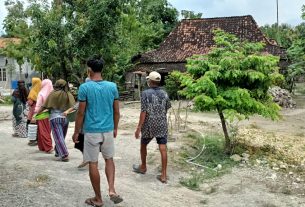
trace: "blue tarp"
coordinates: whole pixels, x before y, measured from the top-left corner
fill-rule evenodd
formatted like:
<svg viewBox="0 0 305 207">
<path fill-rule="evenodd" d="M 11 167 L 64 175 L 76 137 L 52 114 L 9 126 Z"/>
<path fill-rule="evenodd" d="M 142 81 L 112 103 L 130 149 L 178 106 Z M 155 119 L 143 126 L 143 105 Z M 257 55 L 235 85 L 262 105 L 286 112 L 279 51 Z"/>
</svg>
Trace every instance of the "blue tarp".
<svg viewBox="0 0 305 207">
<path fill-rule="evenodd" d="M 11 88 L 13 89 L 17 89 L 18 85 L 17 87 L 18 80 L 12 80 L 11 83 Z"/>
</svg>

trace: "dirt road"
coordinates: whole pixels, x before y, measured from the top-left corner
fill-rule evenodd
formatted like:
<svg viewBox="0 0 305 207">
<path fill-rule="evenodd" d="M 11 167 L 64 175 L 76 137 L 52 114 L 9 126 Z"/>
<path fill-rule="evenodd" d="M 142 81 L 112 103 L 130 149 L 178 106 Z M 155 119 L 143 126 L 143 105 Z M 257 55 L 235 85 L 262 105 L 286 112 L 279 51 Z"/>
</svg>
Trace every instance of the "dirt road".
<svg viewBox="0 0 305 207">
<path fill-rule="evenodd" d="M 233 169 L 232 173 L 206 183 L 207 186 L 213 188 L 213 192 L 197 191 L 192 191 L 180 185 L 179 180 L 185 173 L 177 171 L 176 167 L 170 161 L 169 172 L 170 179 L 168 184 L 164 185 L 156 180 L 160 158 L 156 144 L 152 143 L 149 147 L 149 168 L 146 175 L 136 175 L 131 170 L 132 164 L 139 162 L 139 140 L 133 139 L 133 133 L 138 115 L 139 105 L 124 106 L 121 112 L 122 116 L 119 135 L 115 142 L 116 150 L 115 160 L 116 166 L 116 185 L 117 191 L 125 200 L 116 206 L 125 207 L 153 207 L 176 206 L 180 207 L 187 206 L 200 206 L 219 207 L 223 206 L 238 207 L 276 206 L 280 207 L 291 206 L 305 206 L 305 201 L 302 196 L 286 194 L 280 190 L 283 177 L 278 173 L 274 178 L 274 172 L 264 168 L 256 168 L 240 167 Z M 40 207 L 44 206 L 53 207 L 57 206 L 70 207 L 87 206 L 83 201 L 88 197 L 92 196 L 93 192 L 90 183 L 87 169 L 80 170 L 75 167 L 82 161 L 81 153 L 73 148 L 71 137 L 73 130 L 71 123 L 67 138 L 67 143 L 70 154 L 70 162 L 66 163 L 55 161 L 54 155 L 46 154 L 39 152 L 37 147 L 31 147 L 27 145 L 27 139 L 17 138 L 12 137 L 11 120 L 0 121 L 0 206 Z M 106 206 L 114 206 L 107 196 L 107 188 L 105 176 L 103 172 L 104 165 L 101 159 L 100 165 L 102 193 Z M 179 150 L 180 142 L 169 142 L 168 150 Z M 0 115 L 12 108 L 0 106 Z"/>
</svg>

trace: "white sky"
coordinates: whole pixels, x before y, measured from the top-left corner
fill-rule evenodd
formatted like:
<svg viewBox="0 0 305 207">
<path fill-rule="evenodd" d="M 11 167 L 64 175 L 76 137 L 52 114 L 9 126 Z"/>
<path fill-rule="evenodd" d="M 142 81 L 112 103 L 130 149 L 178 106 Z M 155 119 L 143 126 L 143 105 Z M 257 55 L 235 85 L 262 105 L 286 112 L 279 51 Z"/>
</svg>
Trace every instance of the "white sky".
<svg viewBox="0 0 305 207">
<path fill-rule="evenodd" d="M 260 26 L 267 24 L 272 24 L 276 22 L 276 0 L 168 0 L 173 6 L 179 10 L 189 10 L 203 13 L 203 17 L 218 17 L 231 16 L 248 15 L 252 15 L 256 21 Z M 305 5 L 305 0 L 278 0 L 279 4 L 279 23 L 286 23 L 290 24 L 294 26 L 304 21 L 301 17 L 301 11 L 302 5 Z"/>
<path fill-rule="evenodd" d="M 266 24 L 271 24 L 276 22 L 276 0 L 167 0 L 180 11 L 183 10 L 189 10 L 203 13 L 203 17 L 222 17 L 227 16 L 252 15 L 257 22 L 260 26 Z M 305 4 L 305 0 L 279 0 L 279 19 L 280 23 L 286 23 L 290 24 L 294 26 L 302 22 L 301 15 L 301 7 Z M 0 0 L 0 32 L 2 29 L 2 23 L 7 13 L 4 4 L 4 0 Z"/>
</svg>

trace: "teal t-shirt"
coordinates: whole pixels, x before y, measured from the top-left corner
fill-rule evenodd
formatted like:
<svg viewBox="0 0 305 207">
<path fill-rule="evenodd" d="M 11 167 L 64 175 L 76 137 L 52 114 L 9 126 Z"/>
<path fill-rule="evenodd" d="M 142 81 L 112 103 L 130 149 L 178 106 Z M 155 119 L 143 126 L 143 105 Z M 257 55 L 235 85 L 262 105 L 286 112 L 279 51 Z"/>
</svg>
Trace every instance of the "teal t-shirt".
<svg viewBox="0 0 305 207">
<path fill-rule="evenodd" d="M 80 87 L 78 93 L 78 98 L 79 102 L 86 102 L 86 106 L 84 124 L 83 128 L 85 133 L 103 133 L 111 131 L 114 129 L 113 106 L 114 100 L 119 98 L 117 87 L 115 83 L 107 81 L 88 81 L 90 82 L 83 83 Z"/>
</svg>

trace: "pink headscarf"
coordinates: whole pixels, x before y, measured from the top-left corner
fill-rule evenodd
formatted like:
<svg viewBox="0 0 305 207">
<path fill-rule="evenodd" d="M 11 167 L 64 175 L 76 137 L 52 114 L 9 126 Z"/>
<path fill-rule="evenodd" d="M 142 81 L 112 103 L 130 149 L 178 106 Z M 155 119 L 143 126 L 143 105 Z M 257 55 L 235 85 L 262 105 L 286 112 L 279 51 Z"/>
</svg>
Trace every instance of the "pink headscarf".
<svg viewBox="0 0 305 207">
<path fill-rule="evenodd" d="M 41 108 L 49 95 L 53 90 L 53 86 L 51 80 L 47 79 L 44 79 L 42 82 L 41 89 L 38 95 L 37 101 L 35 109 L 35 113 Z"/>
</svg>

